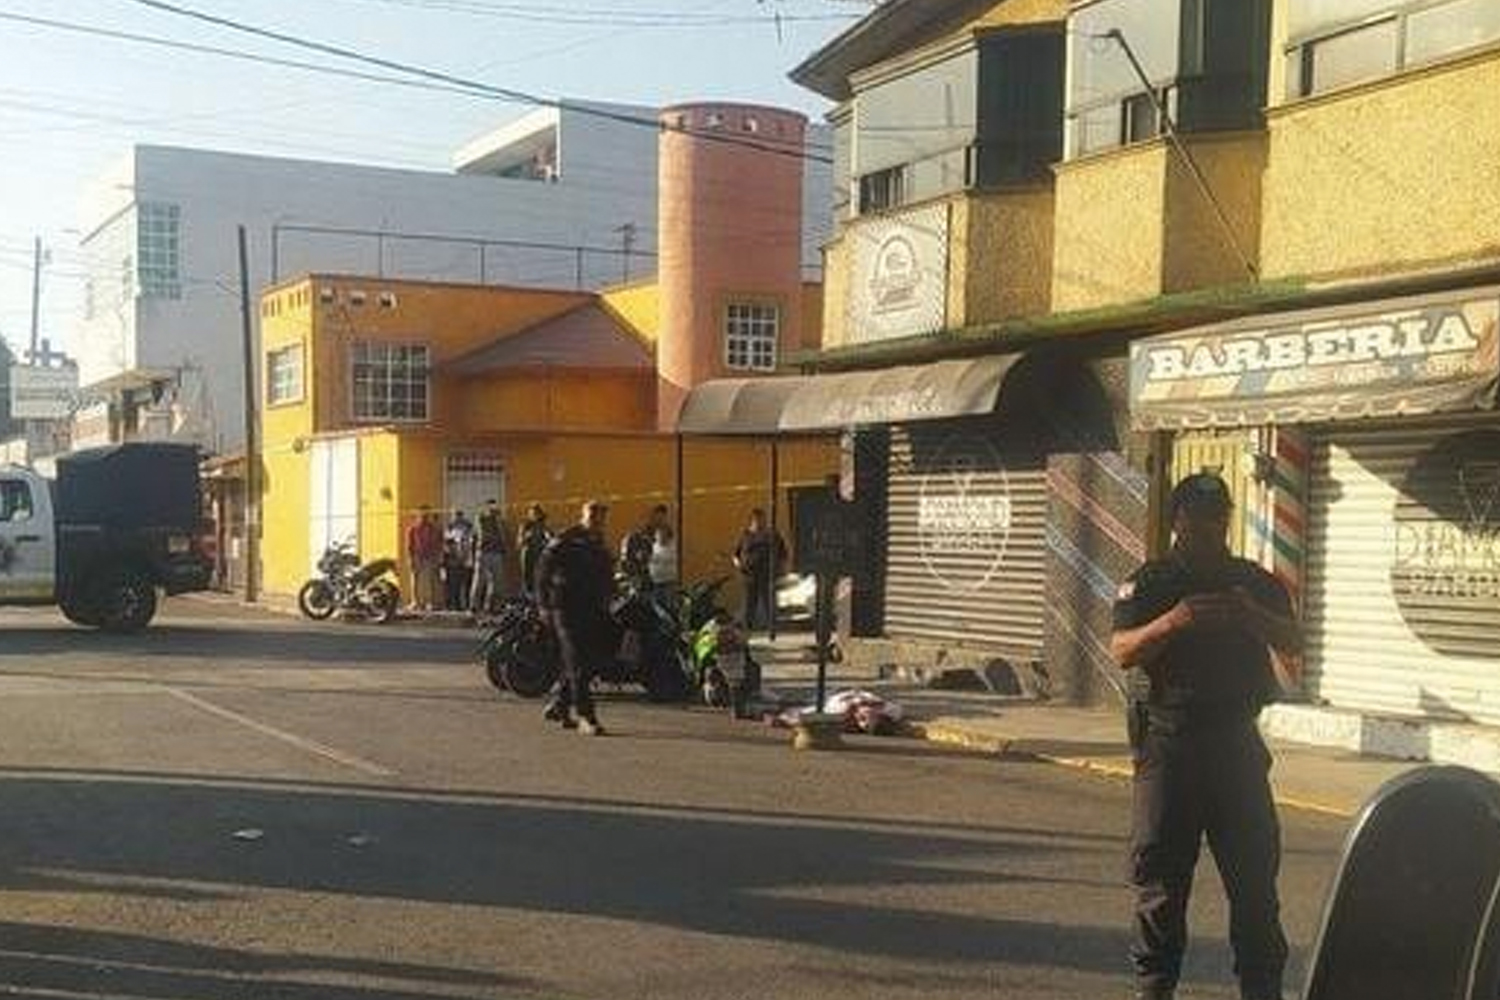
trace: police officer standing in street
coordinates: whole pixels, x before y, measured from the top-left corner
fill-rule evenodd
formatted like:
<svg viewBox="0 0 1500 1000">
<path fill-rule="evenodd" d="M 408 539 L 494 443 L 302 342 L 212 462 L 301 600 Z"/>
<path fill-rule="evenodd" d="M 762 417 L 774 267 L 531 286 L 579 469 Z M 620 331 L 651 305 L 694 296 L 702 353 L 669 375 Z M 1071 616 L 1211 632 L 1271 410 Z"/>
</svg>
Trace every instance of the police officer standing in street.
<svg viewBox="0 0 1500 1000">
<path fill-rule="evenodd" d="M 1205 473 L 1184 478 L 1170 496 L 1174 545 L 1167 557 L 1147 563 L 1122 587 L 1114 609 L 1113 653 L 1131 688 L 1130 733 L 1135 769 L 1129 877 L 1136 893 L 1133 958 L 1140 1000 L 1169 1000 L 1175 993 L 1187 940 L 1186 912 L 1201 841 L 1206 839 L 1228 896 L 1236 973 L 1243 1000 L 1280 1000 L 1288 948 L 1280 922 L 1277 880 L 1280 861 L 1280 831 L 1268 779 L 1271 759 L 1257 728 L 1257 716 L 1291 678 L 1286 664 L 1300 650 L 1300 636 L 1287 590 L 1268 572 L 1231 554 L 1226 541 L 1233 504 L 1228 487 L 1219 476 Z"/>
<path fill-rule="evenodd" d="M 610 652 L 606 647 L 613 630 L 609 617 L 609 605 L 613 592 L 613 561 L 604 539 L 607 506 L 594 500 L 584 505 L 580 522 L 563 531 L 543 552 L 536 574 L 541 607 L 557 639 L 563 668 L 554 697 L 545 712 L 546 718 L 590 736 L 605 733 L 596 716 L 591 688 L 595 662 Z"/>
</svg>

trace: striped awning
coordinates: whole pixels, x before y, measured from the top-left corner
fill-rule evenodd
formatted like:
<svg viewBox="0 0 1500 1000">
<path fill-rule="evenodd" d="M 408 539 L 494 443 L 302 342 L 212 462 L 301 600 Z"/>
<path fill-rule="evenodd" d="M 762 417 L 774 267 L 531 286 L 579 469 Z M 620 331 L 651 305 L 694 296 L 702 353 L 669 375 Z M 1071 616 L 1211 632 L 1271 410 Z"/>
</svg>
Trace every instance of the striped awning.
<svg viewBox="0 0 1500 1000">
<path fill-rule="evenodd" d="M 1330 422 L 1354 419 L 1470 411 L 1495 407 L 1500 375 L 1500 288 L 1492 287 L 1242 320 L 1139 340 L 1131 346 L 1131 425 L 1142 431 Z"/>
</svg>

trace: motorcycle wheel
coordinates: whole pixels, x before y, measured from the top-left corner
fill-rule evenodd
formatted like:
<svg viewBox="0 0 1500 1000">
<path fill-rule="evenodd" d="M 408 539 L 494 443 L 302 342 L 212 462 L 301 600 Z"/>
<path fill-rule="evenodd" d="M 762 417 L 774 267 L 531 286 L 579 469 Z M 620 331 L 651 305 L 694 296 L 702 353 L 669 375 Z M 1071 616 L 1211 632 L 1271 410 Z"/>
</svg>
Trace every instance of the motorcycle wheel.
<svg viewBox="0 0 1500 1000">
<path fill-rule="evenodd" d="M 484 662 L 485 674 L 488 681 L 497 691 L 502 692 L 507 689 L 507 683 L 505 675 L 505 660 L 501 651 L 497 648 L 488 648 L 482 658 Z"/>
<path fill-rule="evenodd" d="M 643 665 L 642 684 L 650 701 L 661 704 L 687 701 L 692 688 L 688 673 L 679 653 L 669 651 L 663 655 L 652 657 Z"/>
<path fill-rule="evenodd" d="M 705 672 L 701 690 L 704 703 L 711 708 L 725 708 L 729 706 L 732 694 L 730 685 L 724 674 L 716 667 L 710 667 Z"/>
<path fill-rule="evenodd" d="M 559 665 L 546 644 L 539 642 L 521 642 L 507 652 L 495 651 L 487 661 L 487 665 L 498 658 L 500 662 L 501 679 L 504 685 L 520 697 L 531 699 L 540 698 L 549 692 L 557 682 L 560 670 Z"/>
<path fill-rule="evenodd" d="M 387 624 L 395 618 L 400 606 L 400 594 L 396 587 L 388 582 L 381 581 L 369 586 L 368 599 L 372 621 L 381 624 Z"/>
<path fill-rule="evenodd" d="M 304 616 L 315 621 L 323 621 L 331 617 L 337 609 L 335 596 L 331 587 L 325 580 L 311 580 L 303 585 L 298 594 L 298 606 Z"/>
</svg>

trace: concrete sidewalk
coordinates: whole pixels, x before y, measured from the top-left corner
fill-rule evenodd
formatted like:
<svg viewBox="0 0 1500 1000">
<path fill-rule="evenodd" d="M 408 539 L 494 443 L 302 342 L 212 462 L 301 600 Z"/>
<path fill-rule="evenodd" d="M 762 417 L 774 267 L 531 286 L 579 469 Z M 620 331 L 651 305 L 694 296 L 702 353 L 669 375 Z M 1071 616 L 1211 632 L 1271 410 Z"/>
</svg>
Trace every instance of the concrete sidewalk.
<svg viewBox="0 0 1500 1000">
<path fill-rule="evenodd" d="M 1029 758 L 1092 772 L 1110 780 L 1131 780 L 1132 769 L 1122 710 L 1085 709 L 989 694 L 942 691 L 899 682 L 842 663 L 829 668 L 828 692 L 853 687 L 865 688 L 900 703 L 906 714 L 908 735 L 983 753 Z M 1272 775 L 1273 793 L 1281 806 L 1352 818 L 1384 782 L 1421 764 L 1268 738 L 1275 760 Z M 765 666 L 766 684 L 780 697 L 792 701 L 814 701 L 815 668 L 811 661 L 810 636 L 795 635 L 780 637 L 774 646 L 760 639 L 755 652 Z"/>
<path fill-rule="evenodd" d="M 1027 757 L 1090 771 L 1112 779 L 1130 780 L 1132 769 L 1122 713 L 1067 707 L 1034 702 L 948 696 L 934 702 L 926 692 L 888 692 L 908 706 L 910 731 L 921 738 L 990 753 Z M 1383 783 L 1420 764 L 1269 740 L 1275 761 L 1272 773 L 1273 793 L 1281 806 L 1346 817 L 1353 817 Z"/>
</svg>

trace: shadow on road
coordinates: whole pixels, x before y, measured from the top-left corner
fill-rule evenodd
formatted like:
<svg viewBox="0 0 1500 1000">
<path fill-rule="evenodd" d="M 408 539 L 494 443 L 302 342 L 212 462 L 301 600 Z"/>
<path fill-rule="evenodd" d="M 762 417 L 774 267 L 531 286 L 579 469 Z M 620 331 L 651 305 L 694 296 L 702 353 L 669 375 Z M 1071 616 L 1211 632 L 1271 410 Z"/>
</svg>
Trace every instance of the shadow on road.
<svg viewBox="0 0 1500 1000">
<path fill-rule="evenodd" d="M 472 662 L 479 641 L 476 633 L 460 630 L 440 635 L 405 633 L 395 629 L 379 631 L 350 628 L 334 623 L 320 629 L 281 626 L 248 628 L 185 624 L 163 624 L 129 637 L 64 626 L 5 628 L 0 646 L 0 669 L 8 659 L 55 655 L 82 656 L 86 655 L 205 660 L 234 660 L 238 664 L 284 664 L 345 666 L 458 664 Z"/>
<path fill-rule="evenodd" d="M 227 948 L 185 944 L 139 935 L 24 923 L 0 922 L 0 991 L 5 996 L 54 1000 L 59 996 L 120 995 L 143 998 L 200 998 L 257 1000 L 269 996 L 290 1000 L 429 1000 L 453 996 L 452 987 L 525 989 L 525 982 L 507 977 L 442 968 L 324 956 L 256 953 Z M 329 975 L 353 976 L 412 984 L 396 988 L 333 985 L 326 980 Z M 441 993 L 418 989 L 422 985 L 447 987 Z M 293 975 L 317 977 L 303 983 L 286 977 Z M 273 982 L 251 977 L 276 976 Z"/>
<path fill-rule="evenodd" d="M 278 788 L 183 780 L 104 779 L 42 774 L 0 776 L 0 889 L 13 887 L 40 871 L 119 881 L 128 895 L 131 879 L 279 889 L 609 918 L 745 939 L 817 945 L 852 954 L 931 962 L 1014 964 L 1116 974 L 1128 945 L 1124 930 L 939 911 L 891 900 L 892 887 L 1044 883 L 1078 885 L 1073 846 L 1027 837 L 983 837 L 800 821 L 795 817 L 747 818 L 684 810 L 644 810 L 616 804 L 494 800 L 477 802 L 316 786 Z M 234 839 L 234 831 L 254 827 L 265 837 L 249 842 Z M 872 903 L 850 900 L 850 888 L 870 888 Z M 0 950 L 15 949 L 11 935 L 0 932 Z"/>
</svg>

